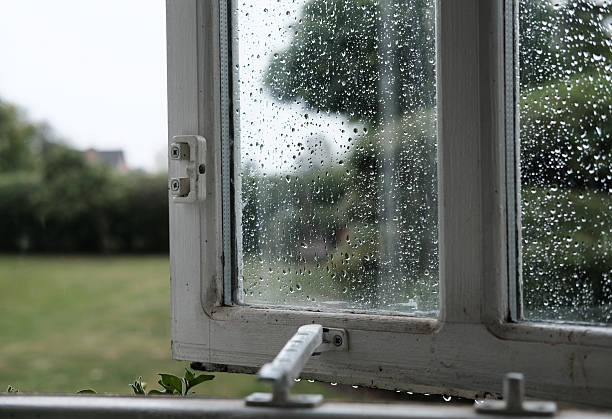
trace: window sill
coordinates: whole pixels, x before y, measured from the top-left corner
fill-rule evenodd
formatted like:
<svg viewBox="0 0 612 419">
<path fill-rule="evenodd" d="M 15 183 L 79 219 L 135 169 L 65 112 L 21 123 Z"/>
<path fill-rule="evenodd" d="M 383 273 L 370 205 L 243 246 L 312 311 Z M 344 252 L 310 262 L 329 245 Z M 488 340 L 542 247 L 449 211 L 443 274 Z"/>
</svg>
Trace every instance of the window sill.
<svg viewBox="0 0 612 419">
<path fill-rule="evenodd" d="M 14 395 L 2 394 L 0 398 L 0 417 L 27 418 L 41 416 L 48 418 L 98 418 L 112 415 L 113 419 L 143 418 L 220 418 L 224 417 L 247 418 L 304 418 L 308 417 L 331 418 L 469 418 L 482 418 L 495 416 L 477 414 L 471 406 L 465 406 L 416 403 L 385 404 L 347 403 L 329 402 L 312 409 L 295 409 L 252 407 L 247 407 L 243 400 L 227 399 L 181 398 L 157 396 L 156 397 L 79 395 Z M 574 418 L 595 419 L 609 417 L 607 413 L 570 409 L 561 409 L 554 418 Z"/>
</svg>

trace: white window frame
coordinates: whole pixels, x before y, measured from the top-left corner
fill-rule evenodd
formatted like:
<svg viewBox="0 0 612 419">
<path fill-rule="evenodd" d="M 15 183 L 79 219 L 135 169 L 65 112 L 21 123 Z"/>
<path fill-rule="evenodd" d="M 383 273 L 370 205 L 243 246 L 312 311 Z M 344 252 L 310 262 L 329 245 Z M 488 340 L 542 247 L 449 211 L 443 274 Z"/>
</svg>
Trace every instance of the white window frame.
<svg viewBox="0 0 612 419">
<path fill-rule="evenodd" d="M 440 314 L 438 319 L 264 308 L 223 304 L 233 300 L 223 279 L 235 277 L 238 264 L 229 247 L 224 248 L 224 224 L 235 223 L 236 217 L 223 207 L 222 171 L 232 171 L 229 148 L 222 152 L 222 136 L 230 132 L 228 122 L 222 120 L 222 104 L 229 99 L 227 85 L 229 67 L 220 48 L 220 22 L 229 10 L 225 0 L 167 0 L 169 143 L 175 135 L 199 134 L 207 139 L 206 199 L 192 204 L 170 204 L 170 242 L 172 301 L 172 356 L 176 359 L 200 362 L 217 371 L 254 372 L 264 363 L 270 361 L 301 324 L 313 323 L 346 329 L 349 337 L 349 352 L 329 352 L 309 361 L 302 377 L 379 388 L 474 397 L 501 393 L 502 376 L 511 370 L 525 373 L 527 396 L 612 407 L 612 328 L 567 324 L 523 322 L 512 322 L 510 298 L 517 299 L 511 277 L 516 268 L 516 250 L 507 245 L 509 234 L 518 237 L 512 201 L 518 194 L 506 187 L 515 178 L 513 162 L 507 176 L 507 146 L 514 147 L 517 120 L 505 108 L 515 109 L 515 92 L 506 86 L 507 64 L 515 65 L 505 53 L 504 10 L 504 0 L 437 0 L 437 49 L 440 282 Z M 179 176 L 177 165 L 171 161 L 168 176 Z M 238 173 L 238 157 L 234 161 L 234 173 Z M 239 150 L 238 137 L 233 148 Z"/>
</svg>

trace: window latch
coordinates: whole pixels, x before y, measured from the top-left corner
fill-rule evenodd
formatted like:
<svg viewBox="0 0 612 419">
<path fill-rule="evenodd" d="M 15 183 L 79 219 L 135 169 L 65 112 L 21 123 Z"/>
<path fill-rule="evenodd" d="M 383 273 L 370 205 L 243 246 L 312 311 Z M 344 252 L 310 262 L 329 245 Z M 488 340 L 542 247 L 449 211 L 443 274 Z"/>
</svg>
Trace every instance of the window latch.
<svg viewBox="0 0 612 419">
<path fill-rule="evenodd" d="M 556 411 L 556 403 L 543 401 L 523 401 L 524 395 L 524 376 L 520 373 L 513 372 L 505 375 L 503 383 L 503 400 L 492 400 L 476 401 L 475 408 L 478 413 L 511 416 L 553 416 Z"/>
<path fill-rule="evenodd" d="M 169 188 L 172 202 L 177 203 L 189 203 L 205 199 L 206 193 L 205 170 L 206 172 L 206 138 L 196 135 L 182 135 L 173 137 L 173 141 L 169 146 L 169 155 L 170 163 L 178 165 L 178 170 L 179 176 L 169 178 Z"/>
<path fill-rule="evenodd" d="M 254 393 L 246 398 L 246 405 L 251 406 L 298 407 L 314 407 L 321 403 L 324 398 L 319 394 L 312 395 L 308 394 L 291 395 L 289 390 L 299 376 L 305 364 L 312 355 L 318 355 L 322 352 L 329 351 L 348 351 L 347 335 L 345 329 L 327 328 L 317 324 L 309 324 L 300 327 L 297 332 L 284 346 L 272 362 L 263 365 L 257 374 L 259 380 L 271 383 L 273 387 L 273 393 Z"/>
</svg>

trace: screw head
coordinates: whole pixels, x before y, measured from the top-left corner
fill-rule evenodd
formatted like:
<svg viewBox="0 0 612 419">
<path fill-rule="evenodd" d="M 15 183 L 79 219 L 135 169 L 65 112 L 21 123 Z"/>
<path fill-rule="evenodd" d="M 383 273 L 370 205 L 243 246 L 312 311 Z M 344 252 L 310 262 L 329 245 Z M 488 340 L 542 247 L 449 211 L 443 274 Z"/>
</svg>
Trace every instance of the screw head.
<svg viewBox="0 0 612 419">
<path fill-rule="evenodd" d="M 340 335 L 335 335 L 333 339 L 333 344 L 338 347 L 342 345 L 343 341 L 342 336 Z"/>
<path fill-rule="evenodd" d="M 171 190 L 175 192 L 180 190 L 180 183 L 178 179 L 173 179 L 171 182 Z"/>
<path fill-rule="evenodd" d="M 180 150 L 178 146 L 172 146 L 171 151 L 171 157 L 175 159 L 178 159 L 180 155 Z"/>
</svg>

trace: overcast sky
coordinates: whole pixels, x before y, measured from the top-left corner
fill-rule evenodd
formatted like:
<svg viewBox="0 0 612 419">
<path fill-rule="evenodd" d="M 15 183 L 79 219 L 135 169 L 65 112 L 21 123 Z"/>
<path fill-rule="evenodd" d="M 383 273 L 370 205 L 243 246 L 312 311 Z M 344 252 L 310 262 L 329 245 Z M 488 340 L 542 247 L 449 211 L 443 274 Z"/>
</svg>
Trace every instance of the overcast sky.
<svg viewBox="0 0 612 419">
<path fill-rule="evenodd" d="M 0 98 L 20 106 L 33 121 L 49 123 L 59 136 L 78 149 L 93 147 L 102 150 L 124 149 L 129 167 L 156 170 L 166 169 L 167 114 L 166 91 L 165 0 L 0 0 Z M 285 48 L 292 38 L 292 27 L 299 19 L 304 0 L 281 4 L 274 0 L 260 0 L 241 6 L 240 21 L 240 65 L 241 115 L 240 120 L 244 163 L 257 162 L 255 166 L 264 171 L 296 170 L 294 157 L 303 143 L 326 141 L 329 147 L 319 150 L 325 154 L 331 151 L 335 160 L 342 159 L 349 132 L 344 116 L 315 114 L 303 104 L 279 104 L 261 83 L 272 54 Z M 311 113 L 308 120 L 303 119 L 306 113 Z"/>
<path fill-rule="evenodd" d="M 271 96 L 264 80 L 270 60 L 279 59 L 276 54 L 286 49 L 293 39 L 296 25 L 302 16 L 305 0 L 297 0 L 281 2 L 277 0 L 260 0 L 251 2 L 240 2 L 237 22 L 239 30 L 238 60 L 239 64 L 240 118 L 239 117 L 242 164 L 263 173 L 277 172 L 290 173 L 308 169 L 311 165 L 336 164 L 345 158 L 350 137 L 355 137 L 353 129 L 360 126 L 348 122 L 344 116 L 332 113 L 317 112 L 298 99 L 295 103 L 280 102 Z"/>
<path fill-rule="evenodd" d="M 165 166 L 167 127 L 166 93 L 165 20 L 165 0 L 0 0 L 0 98 L 20 106 L 32 120 L 39 122 L 46 121 L 53 127 L 58 135 L 77 148 L 124 149 L 129 166 L 152 170 Z"/>
</svg>

